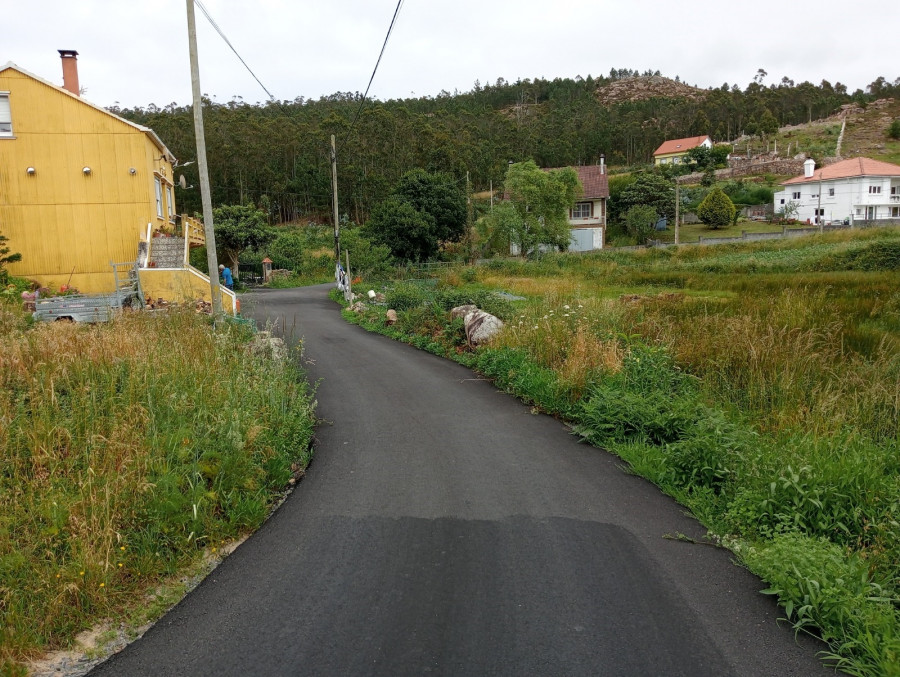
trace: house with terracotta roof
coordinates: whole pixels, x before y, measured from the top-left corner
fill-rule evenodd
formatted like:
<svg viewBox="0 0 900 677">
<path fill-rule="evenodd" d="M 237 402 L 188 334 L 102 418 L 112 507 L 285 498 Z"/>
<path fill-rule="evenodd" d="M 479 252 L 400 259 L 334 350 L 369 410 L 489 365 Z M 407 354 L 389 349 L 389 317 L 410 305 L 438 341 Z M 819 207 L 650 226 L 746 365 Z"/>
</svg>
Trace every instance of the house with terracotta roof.
<svg viewBox="0 0 900 677">
<path fill-rule="evenodd" d="M 796 209 L 796 218 L 811 223 L 842 221 L 856 222 L 867 221 L 900 220 L 900 165 L 860 157 L 841 161 L 816 169 L 814 160 L 808 159 L 804 164 L 804 174 L 790 179 L 781 184 L 785 188 L 774 195 L 775 213 L 784 213 L 787 206 Z"/>
<path fill-rule="evenodd" d="M 576 172 L 583 189 L 582 195 L 570 210 L 568 219 L 571 230 L 571 239 L 569 251 L 591 251 L 603 248 L 605 240 L 606 217 L 609 194 L 608 177 L 603 159 L 598 165 L 576 166 L 572 167 Z"/>
<path fill-rule="evenodd" d="M 701 146 L 711 148 L 713 144 L 711 138 L 707 135 L 665 141 L 654 153 L 654 162 L 656 165 L 667 164 L 682 164 L 689 150 Z"/>
</svg>

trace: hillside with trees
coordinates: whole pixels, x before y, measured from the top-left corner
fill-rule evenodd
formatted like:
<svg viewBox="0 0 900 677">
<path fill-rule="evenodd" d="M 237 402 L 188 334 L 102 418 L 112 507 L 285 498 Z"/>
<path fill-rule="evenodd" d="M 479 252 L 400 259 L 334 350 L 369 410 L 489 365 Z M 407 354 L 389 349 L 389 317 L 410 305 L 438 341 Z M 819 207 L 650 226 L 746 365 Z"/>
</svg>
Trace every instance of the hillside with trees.
<svg viewBox="0 0 900 677">
<path fill-rule="evenodd" d="M 224 103 L 205 99 L 205 124 L 214 204 L 255 203 L 275 222 L 323 218 L 331 211 L 329 136 L 337 136 L 340 212 L 355 222 L 365 222 L 375 205 L 389 197 L 403 174 L 417 168 L 448 174 L 463 183 L 468 171 L 473 190 L 484 190 L 503 181 L 508 163 L 532 160 L 541 168 L 596 163 L 604 153 L 608 164 L 630 166 L 649 162 L 655 149 L 663 140 L 709 132 L 716 141 L 731 141 L 744 134 L 763 134 L 771 127 L 803 123 L 832 115 L 846 103 L 863 107 L 877 99 L 900 94 L 900 77 L 891 83 L 881 76 L 864 90 L 850 91 L 840 83 L 796 83 L 786 77 L 770 86 L 763 83 L 768 74 L 761 70 L 745 88 L 733 83 L 702 91 L 650 71 L 612 70 L 608 76 L 525 80 L 487 84 L 476 82 L 470 91 L 399 100 L 363 102 L 360 93 L 340 92 L 323 98 L 251 104 L 238 99 Z M 191 106 L 164 106 L 113 111 L 155 130 L 179 159 L 186 161 L 195 157 Z M 178 190 L 178 203 L 185 212 L 200 211 L 199 190 Z M 189 184 L 197 184 L 196 165 L 182 169 Z"/>
</svg>

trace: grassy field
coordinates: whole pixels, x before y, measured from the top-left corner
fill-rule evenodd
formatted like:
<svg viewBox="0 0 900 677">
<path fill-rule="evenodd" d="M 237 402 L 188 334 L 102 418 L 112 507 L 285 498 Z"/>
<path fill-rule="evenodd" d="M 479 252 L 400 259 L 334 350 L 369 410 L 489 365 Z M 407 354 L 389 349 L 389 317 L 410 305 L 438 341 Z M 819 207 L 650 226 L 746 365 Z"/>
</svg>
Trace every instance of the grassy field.
<svg viewBox="0 0 900 677">
<path fill-rule="evenodd" d="M 536 262 L 496 260 L 482 267 L 447 272 L 435 288 L 399 283 L 387 291 L 387 303 L 399 309 L 399 323 L 386 328 L 381 308 L 359 315 L 347 312 L 347 319 L 475 367 L 502 387 L 570 423 L 586 440 L 619 454 L 631 467 L 685 504 L 708 526 L 712 539 L 731 548 L 741 561 L 764 579 L 793 627 L 821 636 L 831 647 L 829 662 L 854 675 L 900 675 L 900 231 L 837 232 L 790 241 L 546 257 Z M 478 303 L 507 321 L 503 333 L 492 345 L 471 352 L 465 345 L 459 321 L 449 321 L 447 309 L 464 300 Z M 503 290 L 527 298 L 513 304 L 490 295 L 488 290 Z"/>
<path fill-rule="evenodd" d="M 172 574 L 185 570 L 226 543 L 259 526 L 277 498 L 308 462 L 313 424 L 313 397 L 294 362 L 261 357 L 249 349 L 250 334 L 234 326 L 214 330 L 206 317 L 187 312 L 162 315 L 132 314 L 107 324 L 88 326 L 60 323 L 31 325 L 18 309 L 0 304 L 0 614 L 0 674 L 22 674 L 21 662 L 44 651 L 66 646 L 76 634 L 103 619 L 122 620 L 149 602 L 147 596 Z"/>
</svg>

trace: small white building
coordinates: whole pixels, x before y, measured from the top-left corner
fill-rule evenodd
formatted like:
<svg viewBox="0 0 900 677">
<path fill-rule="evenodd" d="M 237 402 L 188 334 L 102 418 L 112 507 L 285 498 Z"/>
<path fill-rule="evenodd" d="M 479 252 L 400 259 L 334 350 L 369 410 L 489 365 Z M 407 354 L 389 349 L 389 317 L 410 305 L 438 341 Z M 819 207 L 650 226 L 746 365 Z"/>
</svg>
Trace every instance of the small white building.
<svg viewBox="0 0 900 677">
<path fill-rule="evenodd" d="M 900 219 L 900 166 L 867 158 L 862 157 L 841 161 L 816 170 L 814 160 L 808 159 L 804 165 L 804 174 L 790 179 L 782 184 L 784 189 L 774 194 L 774 209 L 776 214 L 784 213 L 786 207 L 795 207 L 796 211 L 794 218 L 811 223 L 842 221 L 873 221 L 889 219 Z"/>
</svg>

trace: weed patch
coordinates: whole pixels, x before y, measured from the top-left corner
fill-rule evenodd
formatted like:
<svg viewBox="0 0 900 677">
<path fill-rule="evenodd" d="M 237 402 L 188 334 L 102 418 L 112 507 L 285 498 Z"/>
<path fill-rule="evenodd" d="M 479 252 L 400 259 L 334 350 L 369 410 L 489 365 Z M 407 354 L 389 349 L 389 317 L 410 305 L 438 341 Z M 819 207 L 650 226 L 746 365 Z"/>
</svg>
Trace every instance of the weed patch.
<svg viewBox="0 0 900 677">
<path fill-rule="evenodd" d="M 246 348 L 249 336 L 234 326 L 214 331 L 205 319 L 192 313 L 172 313 L 166 316 L 130 315 L 104 325 L 41 324 L 25 330 L 18 322 L 2 321 L 4 349 L 0 355 L 0 613 L 0 660 L 10 663 L 62 644 L 100 618 L 118 614 L 162 578 L 199 557 L 204 548 L 214 547 L 260 525 L 279 492 L 308 462 L 313 423 L 313 400 L 296 365 L 256 357 Z"/>
</svg>

